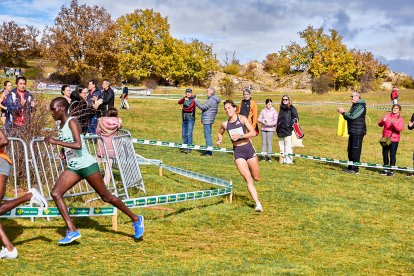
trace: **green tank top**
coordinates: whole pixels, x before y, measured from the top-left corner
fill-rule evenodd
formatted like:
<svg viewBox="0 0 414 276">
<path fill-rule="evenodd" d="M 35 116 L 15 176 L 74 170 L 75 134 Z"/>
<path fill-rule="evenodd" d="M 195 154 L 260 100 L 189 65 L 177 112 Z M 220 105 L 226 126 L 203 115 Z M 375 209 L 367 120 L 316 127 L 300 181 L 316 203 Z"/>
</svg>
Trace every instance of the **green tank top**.
<svg viewBox="0 0 414 276">
<path fill-rule="evenodd" d="M 97 162 L 88 151 L 85 143 L 83 134 L 80 134 L 82 147 L 78 150 L 64 147 L 66 156 L 67 166 L 69 169 L 76 170 L 82 169 L 90 166 Z M 59 129 L 58 136 L 60 141 L 69 143 L 73 143 L 74 141 L 72 132 L 69 126 L 69 122 L 74 118 L 70 116 L 64 125 L 64 126 Z"/>
</svg>

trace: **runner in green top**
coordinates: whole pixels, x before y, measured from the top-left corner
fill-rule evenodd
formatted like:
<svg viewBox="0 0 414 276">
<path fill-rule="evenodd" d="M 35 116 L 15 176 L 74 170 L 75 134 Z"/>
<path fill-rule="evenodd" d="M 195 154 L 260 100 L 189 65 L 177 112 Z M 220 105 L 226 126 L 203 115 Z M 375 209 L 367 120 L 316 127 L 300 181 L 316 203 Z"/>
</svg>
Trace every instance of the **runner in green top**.
<svg viewBox="0 0 414 276">
<path fill-rule="evenodd" d="M 117 197 L 111 194 L 108 190 L 105 185 L 96 160 L 90 155 L 85 145 L 78 121 L 74 117 L 69 117 L 68 112 L 69 104 L 64 97 L 59 97 L 52 100 L 50 104 L 50 110 L 55 121 L 61 121 L 61 126 L 59 132 L 59 139 L 48 137 L 44 140 L 53 145 L 58 145 L 62 147 L 61 158 L 67 160 L 68 168 L 59 177 L 52 191 L 51 195 L 60 213 L 68 226 L 67 235 L 57 243 L 61 244 L 68 244 L 81 237 L 69 215 L 68 209 L 63 197 L 65 193 L 81 180 L 85 179 L 99 195 L 103 201 L 111 204 L 126 214 L 132 219 L 135 232 L 134 238 L 138 239 L 141 238 L 144 232 L 144 219 L 142 215 L 137 216 Z"/>
</svg>

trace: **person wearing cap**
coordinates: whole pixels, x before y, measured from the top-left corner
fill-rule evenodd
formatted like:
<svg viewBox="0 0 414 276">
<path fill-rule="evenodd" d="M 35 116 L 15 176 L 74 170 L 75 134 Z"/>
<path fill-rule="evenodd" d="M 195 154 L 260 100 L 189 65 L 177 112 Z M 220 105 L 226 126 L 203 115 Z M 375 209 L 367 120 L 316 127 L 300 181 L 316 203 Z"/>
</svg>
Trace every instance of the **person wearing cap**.
<svg viewBox="0 0 414 276">
<path fill-rule="evenodd" d="M 181 99 L 178 102 L 178 104 L 182 105 L 182 136 L 183 144 L 192 144 L 193 142 L 193 131 L 195 119 L 195 108 L 196 110 L 195 98 L 192 93 L 192 89 L 188 88 L 185 91 L 185 96 Z M 189 149 L 183 149 L 182 152 L 186 153 L 190 153 L 192 151 Z"/>
<path fill-rule="evenodd" d="M 399 89 L 398 88 L 394 86 L 391 93 L 390 98 L 391 96 L 392 104 L 394 105 L 398 104 L 398 95 L 399 97 L 398 93 Z"/>
<path fill-rule="evenodd" d="M 245 116 L 256 131 L 256 136 L 258 133 L 258 125 L 257 127 L 258 115 L 257 104 L 253 99 L 252 101 L 251 96 L 252 90 L 249 88 L 244 88 L 243 90 L 243 94 L 244 98 L 241 103 L 239 107 L 237 109 L 237 114 Z"/>
<path fill-rule="evenodd" d="M 218 111 L 218 106 L 221 101 L 219 97 L 215 95 L 216 89 L 210 86 L 206 91 L 208 99 L 203 105 L 197 100 L 195 100 L 195 103 L 198 108 L 202 110 L 201 121 L 203 125 L 204 132 L 204 136 L 206 141 L 206 146 L 213 146 L 211 134 L 212 130 L 212 126 L 215 120 L 216 115 Z M 212 156 L 212 151 L 207 151 L 202 155 L 207 156 Z"/>
</svg>

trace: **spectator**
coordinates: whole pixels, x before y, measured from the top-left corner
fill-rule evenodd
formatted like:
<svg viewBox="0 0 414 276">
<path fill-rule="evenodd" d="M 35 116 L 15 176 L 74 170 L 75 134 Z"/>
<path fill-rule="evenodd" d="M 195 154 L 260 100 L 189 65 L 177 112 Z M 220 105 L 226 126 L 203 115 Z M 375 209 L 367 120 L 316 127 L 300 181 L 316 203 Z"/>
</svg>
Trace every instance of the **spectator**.
<svg viewBox="0 0 414 276">
<path fill-rule="evenodd" d="M 12 89 L 12 82 L 7 80 L 4 83 L 4 88 L 1 94 L 0 95 L 0 100 L 1 116 L 0 121 L 1 119 L 2 125 L 5 125 L 6 121 L 6 113 L 7 109 L 6 104 L 6 98 L 10 93 Z"/>
<path fill-rule="evenodd" d="M 288 154 L 293 154 L 292 143 L 292 137 L 291 137 L 293 130 L 293 126 L 295 119 L 299 121 L 299 117 L 296 108 L 292 105 L 292 101 L 288 95 L 283 95 L 281 100 L 279 113 L 278 116 L 276 130 L 279 140 L 279 146 L 282 158 L 282 164 L 293 164 L 293 157 Z"/>
<path fill-rule="evenodd" d="M 252 91 L 250 87 L 248 88 L 243 89 L 243 94 L 244 98 L 241 103 L 237 110 L 237 114 L 239 114 L 245 116 L 256 131 L 256 135 L 259 133 L 257 124 L 258 114 L 257 105 L 255 101 L 251 99 L 251 95 Z"/>
<path fill-rule="evenodd" d="M 102 89 L 103 87 L 102 94 L 102 102 L 99 107 L 99 115 L 103 117 L 105 116 L 109 109 L 114 107 L 114 92 L 110 86 L 110 82 L 108 80 L 104 80 L 102 84 Z"/>
<path fill-rule="evenodd" d="M 97 81 L 95 80 L 90 80 L 88 83 L 88 87 L 89 93 L 87 98 L 88 106 L 90 106 L 101 105 L 103 101 L 102 98 L 102 92 L 101 90 L 97 88 Z M 88 126 L 87 133 L 95 134 L 97 123 L 98 114 L 95 114 L 91 119 Z"/>
<path fill-rule="evenodd" d="M 383 162 L 385 166 L 395 166 L 396 162 L 396 155 L 400 138 L 400 133 L 403 129 L 404 125 L 404 119 L 400 116 L 401 106 L 397 104 L 392 106 L 392 112 L 384 115 L 378 123 L 379 126 L 384 128 L 383 129 L 382 137 L 389 137 L 391 144 L 387 145 L 382 145 Z M 393 170 L 383 170 L 380 174 L 382 175 L 393 176 L 394 174 Z"/>
<path fill-rule="evenodd" d="M 409 122 L 408 123 L 408 128 L 409 130 L 413 130 L 414 128 L 414 113 L 413 113 Z M 412 172 L 406 175 L 409 177 L 413 177 L 414 176 L 414 172 Z M 413 153 L 413 168 L 414 166 L 414 151 Z"/>
<path fill-rule="evenodd" d="M 14 127 L 21 128 L 25 126 L 30 123 L 31 113 L 35 110 L 36 104 L 33 96 L 29 91 L 25 90 L 26 86 L 26 77 L 17 77 L 16 82 L 17 88 L 13 89 L 6 98 L 5 103 L 7 108 L 6 117 L 6 127 L 9 128 Z"/>
<path fill-rule="evenodd" d="M 278 112 L 272 107 L 273 103 L 271 99 L 266 99 L 265 102 L 266 106 L 261 112 L 258 118 L 258 122 L 262 123 L 262 152 L 267 152 L 268 154 L 272 153 L 272 142 L 274 134 L 276 130 L 277 120 L 278 116 Z M 272 156 L 268 155 L 263 158 L 266 161 L 271 162 L 271 157 Z"/>
<path fill-rule="evenodd" d="M 11 167 L 12 161 L 9 156 L 5 152 L 5 148 L 9 143 L 8 139 L 2 130 L 0 128 L 0 216 L 11 210 L 15 208 L 21 204 L 27 201 L 31 201 L 31 203 L 35 203 L 44 208 L 48 207 L 47 201 L 35 188 L 31 188 L 27 193 L 20 197 L 7 201 L 3 205 L 1 203 L 6 191 L 6 183 L 9 176 Z M 0 238 L 4 246 L 0 252 L 0 259 L 14 259 L 18 257 L 18 252 L 9 239 L 6 233 L 2 224 L 0 222 Z"/>
<path fill-rule="evenodd" d="M 362 148 L 363 139 L 366 133 L 366 123 L 365 119 L 366 115 L 366 105 L 365 101 L 361 97 L 361 93 L 356 91 L 352 93 L 351 98 L 352 105 L 348 113 L 344 108 L 338 108 L 338 113 L 342 114 L 345 120 L 347 121 L 349 138 L 348 141 L 348 160 L 355 162 L 360 162 L 360 159 Z M 358 174 L 359 170 L 358 166 L 353 165 L 349 165 L 343 172 L 354 174 Z"/>
<path fill-rule="evenodd" d="M 70 104 L 72 100 L 71 93 L 72 95 L 72 91 L 69 85 L 63 85 L 61 88 L 61 93 L 66 100 L 67 100 Z"/>
<path fill-rule="evenodd" d="M 121 98 L 121 102 L 120 109 L 124 109 L 124 106 L 127 109 L 129 109 L 128 98 L 129 91 L 127 86 L 126 85 L 126 81 L 122 83 L 122 93 L 120 97 Z"/>
<path fill-rule="evenodd" d="M 215 120 L 216 115 L 218 111 L 218 106 L 220 102 L 220 98 L 215 95 L 216 91 L 214 87 L 210 87 L 206 90 L 207 96 L 207 100 L 203 105 L 197 100 L 195 100 L 195 103 L 198 108 L 202 110 L 201 121 L 203 125 L 204 132 L 204 136 L 206 141 L 206 146 L 213 146 L 211 134 L 212 130 L 212 126 Z M 207 156 L 212 156 L 212 151 L 207 151 L 202 155 Z"/>
<path fill-rule="evenodd" d="M 394 86 L 391 93 L 390 98 L 391 96 L 392 104 L 394 105 L 398 104 L 398 95 L 399 97 L 398 93 L 399 89 L 398 88 Z"/>
<path fill-rule="evenodd" d="M 254 185 L 254 181 L 258 181 L 260 177 L 258 159 L 250 139 L 256 135 L 255 131 L 247 118 L 241 115 L 240 116 L 236 113 L 237 107 L 231 100 L 226 100 L 224 103 L 224 108 L 228 118 L 228 120 L 222 123 L 218 136 L 217 145 L 220 146 L 222 142 L 224 132 L 227 131 L 231 139 L 233 146 L 235 164 L 239 172 L 245 180 L 248 192 L 256 204 L 255 210 L 258 212 L 262 212 L 263 208 L 259 200 L 257 192 Z"/>
<path fill-rule="evenodd" d="M 195 107 L 196 109 L 195 99 L 192 94 L 192 89 L 188 88 L 185 91 L 185 97 L 184 97 L 178 101 L 178 104 L 183 105 L 182 110 L 182 135 L 183 143 L 188 145 L 193 143 L 193 131 L 195 119 Z M 189 149 L 183 149 L 182 152 L 186 153 L 190 153 L 192 151 Z"/>
<path fill-rule="evenodd" d="M 113 107 L 108 109 L 105 117 L 98 118 L 98 123 L 96 131 L 96 134 L 102 137 L 104 141 L 108 154 L 108 163 L 105 171 L 104 182 L 106 186 L 110 181 L 110 167 L 112 166 L 113 160 L 115 157 L 115 153 L 113 148 L 112 139 L 115 135 L 118 129 L 121 128 L 122 120 L 118 116 L 118 111 Z M 99 158 L 105 157 L 104 153 L 105 153 L 104 147 L 102 144 L 101 140 L 98 140 L 98 146 L 99 150 L 97 154 Z"/>
<path fill-rule="evenodd" d="M 69 115 L 75 117 L 78 121 L 81 127 L 81 133 L 83 134 L 87 133 L 88 128 L 90 120 L 95 116 L 98 108 L 97 104 L 92 106 L 88 106 L 87 100 L 89 92 L 87 88 L 83 85 L 79 85 L 71 95 L 72 100 L 69 109 L 68 108 Z"/>
</svg>

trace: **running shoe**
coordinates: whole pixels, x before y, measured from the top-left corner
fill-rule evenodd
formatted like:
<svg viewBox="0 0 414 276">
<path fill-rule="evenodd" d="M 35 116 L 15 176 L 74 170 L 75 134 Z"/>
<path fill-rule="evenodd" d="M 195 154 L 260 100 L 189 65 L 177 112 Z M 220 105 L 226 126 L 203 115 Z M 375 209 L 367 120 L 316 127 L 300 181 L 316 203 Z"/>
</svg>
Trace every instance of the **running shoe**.
<svg viewBox="0 0 414 276">
<path fill-rule="evenodd" d="M 255 209 L 257 213 L 258 212 L 262 212 L 263 210 L 263 208 L 260 202 L 257 202 L 256 205 Z"/>
<path fill-rule="evenodd" d="M 9 250 L 5 247 L 2 247 L 2 248 L 0 252 L 0 259 L 14 259 L 18 257 L 18 252 L 16 247 L 11 251 L 7 251 Z"/>
<path fill-rule="evenodd" d="M 32 193 L 32 197 L 30 201 L 30 203 L 34 203 L 38 205 L 43 208 L 47 209 L 48 208 L 48 204 L 47 201 L 40 193 L 36 188 L 30 188 L 28 192 Z"/>
<path fill-rule="evenodd" d="M 72 232 L 70 231 L 68 229 L 65 237 L 58 241 L 58 244 L 68 244 L 81 237 L 81 235 L 79 231 L 77 230 L 74 232 Z"/>
<path fill-rule="evenodd" d="M 141 215 L 138 216 L 139 220 L 134 222 L 132 224 L 134 228 L 135 233 L 134 238 L 137 239 L 141 238 L 143 236 L 144 232 L 144 217 Z"/>
</svg>

